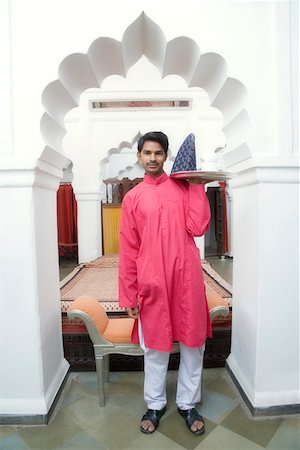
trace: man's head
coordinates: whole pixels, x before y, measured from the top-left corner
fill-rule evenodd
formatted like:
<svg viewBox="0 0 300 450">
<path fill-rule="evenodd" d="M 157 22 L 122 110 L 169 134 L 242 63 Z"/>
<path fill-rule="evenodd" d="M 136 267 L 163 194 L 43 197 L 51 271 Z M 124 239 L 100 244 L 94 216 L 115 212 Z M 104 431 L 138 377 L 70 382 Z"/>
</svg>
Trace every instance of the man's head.
<svg viewBox="0 0 300 450">
<path fill-rule="evenodd" d="M 140 138 L 138 142 L 138 152 L 141 152 L 143 146 L 146 140 L 147 141 L 158 142 L 161 146 L 166 154 L 167 154 L 169 145 L 168 138 L 163 132 L 157 131 L 153 131 L 155 132 L 149 132 L 142 136 Z"/>
<path fill-rule="evenodd" d="M 138 142 L 138 150 L 137 157 L 139 161 L 142 165 L 147 175 L 154 177 L 159 177 L 163 172 L 163 165 L 167 158 L 168 146 L 168 137 L 164 133 L 160 132 L 149 132 L 140 138 Z"/>
</svg>

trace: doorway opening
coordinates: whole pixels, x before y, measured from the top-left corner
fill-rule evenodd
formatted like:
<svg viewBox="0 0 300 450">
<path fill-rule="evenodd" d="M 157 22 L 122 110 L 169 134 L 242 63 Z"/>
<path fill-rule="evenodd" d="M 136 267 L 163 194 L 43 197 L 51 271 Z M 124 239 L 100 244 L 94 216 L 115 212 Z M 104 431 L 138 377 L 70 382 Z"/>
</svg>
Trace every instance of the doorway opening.
<svg viewBox="0 0 300 450">
<path fill-rule="evenodd" d="M 211 214 L 211 223 L 210 228 L 205 237 L 205 256 L 209 257 L 216 256 L 224 259 L 228 251 L 228 230 L 226 208 L 226 197 L 224 194 L 224 190 L 220 187 L 208 187 L 207 192 L 207 196 L 210 204 Z"/>
</svg>

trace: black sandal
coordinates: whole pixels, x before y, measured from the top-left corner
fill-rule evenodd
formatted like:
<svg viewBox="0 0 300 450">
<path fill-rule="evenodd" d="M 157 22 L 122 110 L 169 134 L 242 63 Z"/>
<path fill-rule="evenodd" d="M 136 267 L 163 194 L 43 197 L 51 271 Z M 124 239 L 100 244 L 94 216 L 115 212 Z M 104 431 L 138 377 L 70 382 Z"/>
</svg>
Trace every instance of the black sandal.
<svg viewBox="0 0 300 450">
<path fill-rule="evenodd" d="M 161 418 L 164 414 L 166 412 L 166 408 L 165 406 L 162 410 L 158 410 L 148 409 L 145 415 L 144 414 L 141 421 L 149 420 L 152 424 L 154 426 L 154 430 L 152 431 L 146 430 L 141 426 L 140 425 L 140 429 L 143 433 L 148 434 L 150 434 L 154 432 L 157 428 L 159 424 Z"/>
<path fill-rule="evenodd" d="M 185 420 L 186 425 L 189 430 L 190 431 L 194 434 L 196 435 L 200 435 L 205 433 L 205 426 L 203 417 L 201 416 L 195 408 L 184 410 L 178 408 L 178 412 Z M 203 424 L 202 428 L 194 432 L 191 428 L 192 426 L 196 420 L 202 422 Z"/>
</svg>

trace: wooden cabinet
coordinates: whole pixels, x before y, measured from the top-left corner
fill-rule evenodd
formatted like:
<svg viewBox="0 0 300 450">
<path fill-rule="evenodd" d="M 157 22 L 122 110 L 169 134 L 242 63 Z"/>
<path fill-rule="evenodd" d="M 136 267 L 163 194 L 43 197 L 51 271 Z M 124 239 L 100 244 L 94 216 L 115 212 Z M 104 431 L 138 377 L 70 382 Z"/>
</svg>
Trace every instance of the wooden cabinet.
<svg viewBox="0 0 300 450">
<path fill-rule="evenodd" d="M 102 204 L 102 231 L 103 253 L 105 255 L 115 253 L 119 253 L 119 232 L 120 222 L 121 204 Z"/>
<path fill-rule="evenodd" d="M 225 254 L 225 228 L 224 205 L 224 201 L 222 189 L 218 188 L 216 190 L 216 194 L 215 217 L 215 228 L 216 232 L 217 250 L 217 256 L 221 256 Z"/>
<path fill-rule="evenodd" d="M 209 249 L 209 253 L 207 254 L 222 256 L 226 254 L 227 250 L 227 227 L 226 208 L 224 191 L 219 187 L 209 187 L 207 191 L 207 195 L 210 203 L 211 213 L 211 221 L 209 242 L 210 241 L 208 245 Z"/>
<path fill-rule="evenodd" d="M 103 181 L 106 187 L 104 201 L 102 204 L 102 246 L 103 254 L 119 253 L 119 233 L 121 210 L 121 203 L 125 194 L 131 189 L 143 180 L 143 178 L 137 178 L 133 180 L 126 178 L 120 180 L 116 178 L 104 180 Z"/>
</svg>

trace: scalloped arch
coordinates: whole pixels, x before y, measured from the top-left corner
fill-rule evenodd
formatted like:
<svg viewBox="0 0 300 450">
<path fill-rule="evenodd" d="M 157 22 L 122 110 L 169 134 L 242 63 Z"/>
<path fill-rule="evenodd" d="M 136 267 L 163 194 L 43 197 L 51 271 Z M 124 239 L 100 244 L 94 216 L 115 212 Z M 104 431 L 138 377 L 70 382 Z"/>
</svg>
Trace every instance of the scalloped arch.
<svg viewBox="0 0 300 450">
<path fill-rule="evenodd" d="M 102 171 L 106 163 L 108 163 L 112 155 L 121 153 L 122 149 L 126 148 L 130 148 L 132 149 L 134 145 L 139 139 L 142 135 L 140 131 L 132 138 L 131 142 L 124 141 L 120 142 L 119 146 L 117 148 L 113 148 L 109 149 L 105 157 L 101 159 L 100 164 L 100 170 Z M 127 167 L 131 167 L 133 166 L 129 166 Z"/>
<path fill-rule="evenodd" d="M 58 79 L 48 84 L 45 88 L 42 95 L 42 102 L 46 113 L 42 116 L 40 126 L 45 145 L 58 151 L 62 151 L 62 143 L 65 132 L 64 116 L 71 109 L 78 105 L 79 99 L 82 92 L 89 88 L 100 88 L 104 79 L 111 75 L 126 76 L 128 69 L 132 66 L 144 55 L 160 71 L 162 78 L 172 74 L 180 75 L 186 83 L 187 87 L 199 87 L 206 91 L 210 99 L 212 106 L 220 110 L 224 118 L 224 132 L 227 138 L 227 152 L 231 151 L 240 146 L 247 147 L 246 141 L 249 127 L 249 119 L 245 107 L 247 91 L 244 85 L 238 80 L 228 77 L 228 70 L 226 61 L 221 55 L 214 53 L 202 54 L 198 44 L 190 38 L 182 36 L 167 42 L 165 36 L 160 27 L 143 12 L 139 16 L 125 31 L 121 41 L 106 37 L 101 37 L 92 42 L 86 54 L 77 53 L 68 56 L 60 63 L 58 71 Z"/>
</svg>

